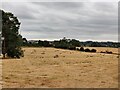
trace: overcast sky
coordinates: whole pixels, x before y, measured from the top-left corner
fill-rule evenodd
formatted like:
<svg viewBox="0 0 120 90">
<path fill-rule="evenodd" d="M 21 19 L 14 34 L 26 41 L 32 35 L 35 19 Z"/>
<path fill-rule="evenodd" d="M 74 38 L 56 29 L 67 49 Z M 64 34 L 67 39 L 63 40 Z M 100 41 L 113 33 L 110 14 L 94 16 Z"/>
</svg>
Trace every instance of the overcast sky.
<svg viewBox="0 0 120 90">
<path fill-rule="evenodd" d="M 116 2 L 5 2 L 3 3 L 2 4 L 2 9 L 8 12 L 12 12 L 15 16 L 17 16 L 19 20 L 21 23 L 20 32 L 22 35 L 24 37 L 28 39 L 34 39 L 49 40 L 60 39 L 64 37 L 87 41 L 87 40 L 102 41 L 118 41 L 118 3 Z"/>
</svg>

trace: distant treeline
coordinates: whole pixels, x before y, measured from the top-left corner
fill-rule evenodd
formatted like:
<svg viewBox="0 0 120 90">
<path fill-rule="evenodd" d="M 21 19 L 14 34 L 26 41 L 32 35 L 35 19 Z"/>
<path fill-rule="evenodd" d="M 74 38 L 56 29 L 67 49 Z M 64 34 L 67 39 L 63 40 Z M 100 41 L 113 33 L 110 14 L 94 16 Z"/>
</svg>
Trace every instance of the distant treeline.
<svg viewBox="0 0 120 90">
<path fill-rule="evenodd" d="M 117 48 L 120 47 L 120 43 L 116 42 L 95 42 L 91 41 L 81 42 L 78 40 L 72 39 L 68 39 L 64 38 L 59 40 L 52 41 L 48 41 L 36 40 L 29 40 L 29 41 L 25 38 L 23 38 L 23 46 L 36 47 L 53 47 L 58 48 L 69 49 L 73 50 L 77 47 L 113 47 Z"/>
</svg>

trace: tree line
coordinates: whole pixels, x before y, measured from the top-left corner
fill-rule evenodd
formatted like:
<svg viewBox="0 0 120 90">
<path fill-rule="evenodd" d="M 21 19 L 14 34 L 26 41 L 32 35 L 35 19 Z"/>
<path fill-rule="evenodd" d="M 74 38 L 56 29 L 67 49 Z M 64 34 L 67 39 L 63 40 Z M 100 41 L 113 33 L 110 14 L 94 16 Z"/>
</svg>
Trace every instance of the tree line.
<svg viewBox="0 0 120 90">
<path fill-rule="evenodd" d="M 36 41 L 32 40 L 33 41 L 28 40 L 25 38 L 23 38 L 23 46 L 27 46 L 42 47 L 52 47 L 66 49 L 71 49 L 71 50 L 76 48 L 77 47 L 112 47 L 116 48 L 120 47 L 120 43 L 116 42 L 96 42 L 90 41 L 80 42 L 79 40 L 73 39 L 66 39 L 64 36 L 64 38 L 59 40 L 49 41 L 35 40 Z"/>
</svg>

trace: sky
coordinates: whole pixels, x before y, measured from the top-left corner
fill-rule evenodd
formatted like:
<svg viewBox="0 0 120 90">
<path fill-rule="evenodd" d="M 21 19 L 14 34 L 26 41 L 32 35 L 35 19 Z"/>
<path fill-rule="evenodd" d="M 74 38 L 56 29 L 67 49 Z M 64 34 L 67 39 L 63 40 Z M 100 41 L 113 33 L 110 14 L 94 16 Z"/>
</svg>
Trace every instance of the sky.
<svg viewBox="0 0 120 90">
<path fill-rule="evenodd" d="M 24 37 L 30 40 L 56 40 L 60 39 L 64 37 L 72 39 L 76 39 L 82 41 L 86 41 L 90 40 L 95 41 L 118 41 L 118 3 L 116 2 L 2 2 L 2 9 L 7 12 L 11 12 L 16 16 L 17 16 L 19 20 L 21 23 L 20 30 L 20 34 Z"/>
</svg>

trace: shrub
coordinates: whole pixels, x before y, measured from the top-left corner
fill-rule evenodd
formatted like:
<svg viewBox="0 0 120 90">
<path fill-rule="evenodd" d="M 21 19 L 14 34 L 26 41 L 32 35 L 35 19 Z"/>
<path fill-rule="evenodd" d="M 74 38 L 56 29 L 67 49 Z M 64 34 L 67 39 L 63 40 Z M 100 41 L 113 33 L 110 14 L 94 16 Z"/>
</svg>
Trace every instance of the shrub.
<svg viewBox="0 0 120 90">
<path fill-rule="evenodd" d="M 113 52 L 112 51 L 108 51 L 104 52 L 102 51 L 99 53 L 103 53 L 112 54 Z"/>
<path fill-rule="evenodd" d="M 96 49 L 92 49 L 91 52 L 96 52 L 97 50 Z"/>
<path fill-rule="evenodd" d="M 84 48 L 82 47 L 81 46 L 80 51 L 84 51 Z"/>
<path fill-rule="evenodd" d="M 106 53 L 103 51 L 99 52 L 102 53 Z"/>
<path fill-rule="evenodd" d="M 56 55 L 55 54 L 54 58 L 58 58 L 60 56 Z"/>
<path fill-rule="evenodd" d="M 83 50 L 86 52 L 90 52 L 90 49 L 86 48 L 88 49 Z"/>
<path fill-rule="evenodd" d="M 107 54 L 112 54 L 112 51 L 106 51 Z"/>
<path fill-rule="evenodd" d="M 19 48 L 17 48 L 15 49 L 13 50 L 12 48 L 10 51 L 10 48 L 7 52 L 7 56 L 13 58 L 20 58 L 21 55 L 23 57 L 24 56 L 23 52 L 24 51 Z"/>
</svg>

